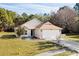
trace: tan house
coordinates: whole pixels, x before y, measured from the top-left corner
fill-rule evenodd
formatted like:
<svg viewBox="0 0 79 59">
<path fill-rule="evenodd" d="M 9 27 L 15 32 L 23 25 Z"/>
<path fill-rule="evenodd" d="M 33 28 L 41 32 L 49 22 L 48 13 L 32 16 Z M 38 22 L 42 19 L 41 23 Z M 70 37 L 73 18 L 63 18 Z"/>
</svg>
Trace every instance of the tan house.
<svg viewBox="0 0 79 59">
<path fill-rule="evenodd" d="M 32 19 L 34 20 L 31 20 L 21 25 L 21 27 L 25 29 L 26 30 L 24 34 L 21 35 L 21 37 L 24 36 L 29 37 L 33 37 L 31 38 L 35 37 L 40 39 L 51 40 L 58 40 L 56 39 L 60 37 L 62 28 L 59 27 L 52 24 L 53 23 L 47 22 L 43 23 L 37 19 Z M 16 29 L 17 29 L 17 28 L 16 27 Z"/>
</svg>

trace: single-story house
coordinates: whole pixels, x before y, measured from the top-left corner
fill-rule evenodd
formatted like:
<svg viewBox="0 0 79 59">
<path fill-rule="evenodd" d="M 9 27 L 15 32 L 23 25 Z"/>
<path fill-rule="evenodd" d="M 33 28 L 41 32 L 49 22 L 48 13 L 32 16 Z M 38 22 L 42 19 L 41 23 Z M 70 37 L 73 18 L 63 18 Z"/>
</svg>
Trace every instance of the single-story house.
<svg viewBox="0 0 79 59">
<path fill-rule="evenodd" d="M 56 40 L 60 37 L 62 28 L 59 27 L 54 25 L 48 21 L 48 22 L 43 23 L 37 19 L 32 19 L 34 20 L 31 20 L 21 25 L 21 27 L 25 29 L 27 31 L 23 32 L 25 33 L 21 35 L 26 35 L 28 37 L 35 37 L 40 39 L 51 40 Z M 16 29 L 17 29 L 17 28 L 16 27 Z"/>
</svg>

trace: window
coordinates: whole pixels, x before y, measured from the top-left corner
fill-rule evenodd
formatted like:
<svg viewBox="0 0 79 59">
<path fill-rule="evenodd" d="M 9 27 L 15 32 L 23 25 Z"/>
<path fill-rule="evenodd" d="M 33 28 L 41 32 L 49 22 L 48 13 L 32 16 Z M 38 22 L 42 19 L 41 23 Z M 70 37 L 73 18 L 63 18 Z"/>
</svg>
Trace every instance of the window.
<svg viewBox="0 0 79 59">
<path fill-rule="evenodd" d="M 27 31 L 25 31 L 25 35 L 27 35 Z"/>
</svg>

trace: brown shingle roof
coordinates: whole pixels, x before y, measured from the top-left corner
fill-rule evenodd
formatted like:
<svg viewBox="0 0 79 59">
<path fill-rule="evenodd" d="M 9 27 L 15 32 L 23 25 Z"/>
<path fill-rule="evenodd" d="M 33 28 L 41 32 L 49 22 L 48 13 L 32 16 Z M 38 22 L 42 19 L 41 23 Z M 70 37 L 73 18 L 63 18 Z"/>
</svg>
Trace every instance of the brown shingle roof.
<svg viewBox="0 0 79 59">
<path fill-rule="evenodd" d="M 59 27 L 54 25 L 52 23 L 48 22 L 47 22 L 38 26 L 37 27 L 37 28 L 42 29 L 54 29 L 52 30 L 59 29 L 63 29 Z"/>
<path fill-rule="evenodd" d="M 35 19 L 33 19 L 21 25 L 21 27 L 24 27 L 30 29 L 34 29 L 43 22 L 39 21 L 41 20 Z"/>
</svg>

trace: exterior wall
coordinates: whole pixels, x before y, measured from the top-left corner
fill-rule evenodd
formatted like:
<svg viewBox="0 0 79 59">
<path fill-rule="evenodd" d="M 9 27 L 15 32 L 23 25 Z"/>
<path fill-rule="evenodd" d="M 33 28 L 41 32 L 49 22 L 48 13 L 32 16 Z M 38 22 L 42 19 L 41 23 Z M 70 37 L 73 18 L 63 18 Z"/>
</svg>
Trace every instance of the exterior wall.
<svg viewBox="0 0 79 59">
<path fill-rule="evenodd" d="M 38 39 L 42 39 L 42 34 L 41 36 L 42 33 L 40 29 L 36 29 L 35 32 L 35 37 L 40 38 Z"/>
<path fill-rule="evenodd" d="M 26 36 L 27 35 L 29 37 L 31 37 L 31 30 L 29 29 L 25 29 L 27 32 Z"/>
<path fill-rule="evenodd" d="M 35 36 L 38 38 L 48 40 L 56 40 L 60 37 L 61 33 L 61 30 L 44 30 L 36 29 L 35 32 Z"/>
<path fill-rule="evenodd" d="M 61 30 L 43 30 L 42 33 L 42 38 L 46 40 L 56 40 L 60 37 L 61 33 Z"/>
<path fill-rule="evenodd" d="M 29 29 L 25 29 L 27 33 L 26 35 L 25 34 L 25 31 L 23 35 L 20 35 L 23 36 L 24 35 L 30 37 L 31 37 L 31 30 Z M 15 30 L 15 34 L 16 32 L 16 31 L 18 28 L 13 29 Z M 16 36 L 18 37 L 17 33 Z"/>
</svg>

